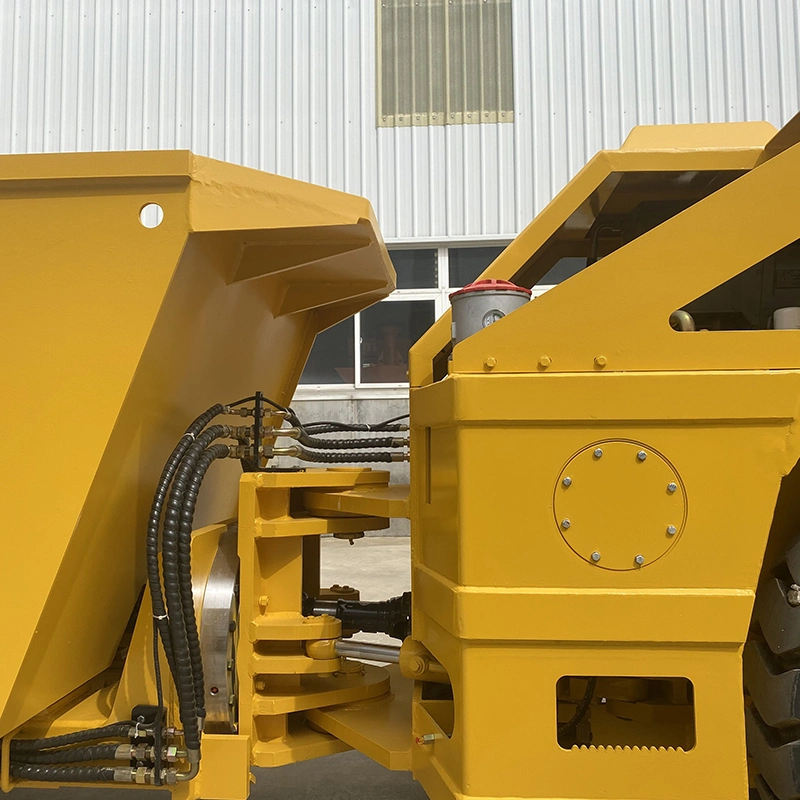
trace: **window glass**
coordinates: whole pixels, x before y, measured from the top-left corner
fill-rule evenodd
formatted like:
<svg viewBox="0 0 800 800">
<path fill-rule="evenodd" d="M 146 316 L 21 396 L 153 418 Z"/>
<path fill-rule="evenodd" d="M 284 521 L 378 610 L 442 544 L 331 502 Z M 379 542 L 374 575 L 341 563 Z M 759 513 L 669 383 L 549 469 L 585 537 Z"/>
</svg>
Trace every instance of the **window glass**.
<svg viewBox="0 0 800 800">
<path fill-rule="evenodd" d="M 586 267 L 587 259 L 583 258 L 562 258 L 549 270 L 541 280 L 537 282 L 536 286 L 546 286 L 559 284 L 581 271 Z"/>
<path fill-rule="evenodd" d="M 361 312 L 361 382 L 366 383 L 404 383 L 408 381 L 408 349 L 433 325 L 435 314 L 434 301 L 416 301 L 382 302 Z"/>
<path fill-rule="evenodd" d="M 512 23 L 512 0 L 376 0 L 380 53 L 378 83 L 378 126 L 400 126 L 513 122 L 514 107 Z"/>
<path fill-rule="evenodd" d="M 448 253 L 450 286 L 454 288 L 461 288 L 473 282 L 497 257 L 506 248 L 502 247 L 467 247 L 463 248 L 451 248 Z"/>
<path fill-rule="evenodd" d="M 321 333 L 317 336 L 300 379 L 300 384 L 338 384 L 354 382 L 354 326 L 353 317 L 341 322 Z"/>
<path fill-rule="evenodd" d="M 437 263 L 438 257 L 437 250 L 433 249 L 394 250 L 389 253 L 397 275 L 397 289 L 425 288 L 436 288 L 438 279 Z"/>
</svg>

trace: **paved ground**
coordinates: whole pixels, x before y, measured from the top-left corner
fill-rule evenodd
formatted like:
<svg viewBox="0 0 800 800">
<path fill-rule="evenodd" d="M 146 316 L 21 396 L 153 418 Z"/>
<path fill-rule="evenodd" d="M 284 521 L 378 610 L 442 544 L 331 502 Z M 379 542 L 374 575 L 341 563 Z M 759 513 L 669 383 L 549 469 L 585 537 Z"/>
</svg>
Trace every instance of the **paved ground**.
<svg viewBox="0 0 800 800">
<path fill-rule="evenodd" d="M 272 770 L 255 770 L 257 781 L 251 793 L 252 800 L 425 800 L 426 795 L 408 773 L 392 772 L 356 752 L 350 752 Z M 408 590 L 410 585 L 409 538 L 367 537 L 351 546 L 345 541 L 326 539 L 322 541 L 321 580 L 323 586 L 335 583 L 350 585 L 360 589 L 363 600 L 385 599 Z M 124 800 L 130 796 L 115 789 L 61 789 L 55 794 L 50 790 L 15 790 L 11 797 L 20 800 Z M 393 641 L 381 635 L 359 635 L 364 639 L 372 641 Z"/>
</svg>

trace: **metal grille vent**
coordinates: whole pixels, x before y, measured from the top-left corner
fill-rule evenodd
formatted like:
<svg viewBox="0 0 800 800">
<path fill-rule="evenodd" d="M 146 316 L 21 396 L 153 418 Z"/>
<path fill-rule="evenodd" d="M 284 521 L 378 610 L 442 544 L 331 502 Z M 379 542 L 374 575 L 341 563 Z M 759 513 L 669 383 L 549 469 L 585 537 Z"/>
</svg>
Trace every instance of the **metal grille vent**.
<svg viewBox="0 0 800 800">
<path fill-rule="evenodd" d="M 512 17 L 511 0 L 378 0 L 378 126 L 385 127 L 428 125 L 512 122 L 514 103 L 512 57 Z"/>
</svg>

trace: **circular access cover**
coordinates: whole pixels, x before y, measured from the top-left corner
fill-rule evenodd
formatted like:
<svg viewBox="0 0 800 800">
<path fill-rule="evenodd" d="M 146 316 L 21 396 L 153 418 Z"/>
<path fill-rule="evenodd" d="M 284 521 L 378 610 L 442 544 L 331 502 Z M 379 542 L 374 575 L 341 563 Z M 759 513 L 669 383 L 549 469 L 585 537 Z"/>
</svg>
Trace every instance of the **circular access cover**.
<svg viewBox="0 0 800 800">
<path fill-rule="evenodd" d="M 677 472 L 665 458 L 648 446 L 638 442 L 613 440 L 592 444 L 572 457 L 559 475 L 554 494 L 555 521 L 564 539 L 573 551 L 588 562 L 602 568 L 621 571 L 639 569 L 656 561 L 675 545 L 684 527 L 686 515 L 686 498 L 685 489 Z"/>
</svg>

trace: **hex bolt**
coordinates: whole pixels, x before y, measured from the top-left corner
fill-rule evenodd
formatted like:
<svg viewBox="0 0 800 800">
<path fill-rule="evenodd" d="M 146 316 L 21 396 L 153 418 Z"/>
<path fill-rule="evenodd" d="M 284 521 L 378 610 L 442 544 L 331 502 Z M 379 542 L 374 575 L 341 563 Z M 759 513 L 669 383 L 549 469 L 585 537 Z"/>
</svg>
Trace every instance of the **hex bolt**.
<svg viewBox="0 0 800 800">
<path fill-rule="evenodd" d="M 599 459 L 600 458 L 601 458 L 603 454 L 603 450 L 599 447 L 595 449 L 593 454 L 595 458 Z"/>
<path fill-rule="evenodd" d="M 638 461 L 642 462 L 646 460 L 647 458 L 647 454 L 644 450 L 640 450 L 637 454 L 637 457 Z"/>
<path fill-rule="evenodd" d="M 674 493 L 677 489 L 678 488 L 676 483 L 674 482 L 670 482 L 667 487 L 667 491 L 670 493 Z"/>
<path fill-rule="evenodd" d="M 594 551 L 591 555 L 591 557 L 592 561 L 596 563 L 600 561 L 601 557 L 601 555 L 599 551 Z"/>
<path fill-rule="evenodd" d="M 566 476 L 565 478 L 564 476 L 562 483 L 564 487 L 568 487 L 571 486 L 572 482 L 572 478 L 568 476 Z"/>
<path fill-rule="evenodd" d="M 677 527 L 673 525 L 669 525 L 666 531 L 669 536 L 674 536 L 677 532 Z"/>
<path fill-rule="evenodd" d="M 566 530 L 570 528 L 571 524 L 571 521 L 567 518 L 566 518 L 561 521 L 561 525 L 562 529 Z"/>
<path fill-rule="evenodd" d="M 644 564 L 645 560 L 644 556 L 640 554 L 639 554 L 635 556 L 634 561 L 637 566 L 641 566 Z"/>
<path fill-rule="evenodd" d="M 797 607 L 800 606 L 800 587 L 796 584 L 792 584 L 787 592 L 786 598 L 789 605 L 793 607 Z"/>
</svg>

